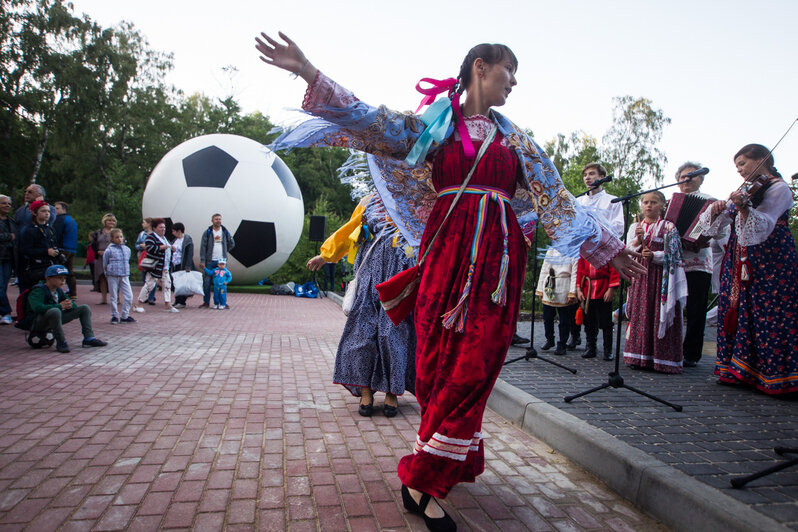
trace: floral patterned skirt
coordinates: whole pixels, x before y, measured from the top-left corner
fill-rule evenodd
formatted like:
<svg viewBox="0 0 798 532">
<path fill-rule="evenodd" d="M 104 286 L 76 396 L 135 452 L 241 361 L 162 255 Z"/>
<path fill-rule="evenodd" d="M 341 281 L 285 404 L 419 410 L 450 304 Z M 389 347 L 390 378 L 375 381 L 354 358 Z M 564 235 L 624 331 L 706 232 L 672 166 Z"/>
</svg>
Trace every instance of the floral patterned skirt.
<svg viewBox="0 0 798 532">
<path fill-rule="evenodd" d="M 730 383 L 743 382 L 769 394 L 779 394 L 798 391 L 798 255 L 792 235 L 785 224 L 779 223 L 765 242 L 747 248 L 750 282 L 741 284 L 736 328 L 728 331 L 730 320 L 723 320 L 731 308 L 729 297 L 732 289 L 734 262 L 731 254 L 737 250 L 737 237 L 733 229 L 722 268 L 718 320 L 718 350 L 715 371 L 721 382 Z"/>
</svg>

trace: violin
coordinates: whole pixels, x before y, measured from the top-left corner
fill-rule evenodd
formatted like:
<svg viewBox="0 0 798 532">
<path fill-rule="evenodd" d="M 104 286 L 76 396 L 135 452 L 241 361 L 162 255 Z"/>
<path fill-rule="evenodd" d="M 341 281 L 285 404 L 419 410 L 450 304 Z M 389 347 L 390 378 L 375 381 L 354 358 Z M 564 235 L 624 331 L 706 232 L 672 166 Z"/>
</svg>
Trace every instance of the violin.
<svg viewBox="0 0 798 532">
<path fill-rule="evenodd" d="M 755 177 L 747 179 L 744 182 L 737 190 L 742 196 L 745 203 L 749 208 L 752 207 L 752 199 L 771 179 L 771 177 L 764 174 L 760 174 Z"/>
</svg>

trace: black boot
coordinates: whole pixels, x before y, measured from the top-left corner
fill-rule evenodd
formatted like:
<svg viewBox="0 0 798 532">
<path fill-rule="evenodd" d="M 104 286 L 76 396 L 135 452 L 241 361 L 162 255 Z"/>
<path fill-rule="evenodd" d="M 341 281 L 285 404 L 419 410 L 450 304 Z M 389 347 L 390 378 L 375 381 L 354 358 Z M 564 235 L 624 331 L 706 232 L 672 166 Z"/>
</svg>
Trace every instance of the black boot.
<svg viewBox="0 0 798 532">
<path fill-rule="evenodd" d="M 594 358 L 597 356 L 597 352 L 596 345 L 595 341 L 592 342 L 588 340 L 585 352 L 581 357 L 585 359 Z"/>
<path fill-rule="evenodd" d="M 556 348 L 554 352 L 554 355 L 562 356 L 566 355 L 566 346 L 564 343 L 558 342 Z"/>
<path fill-rule="evenodd" d="M 511 341 L 511 345 L 516 346 L 514 345 L 519 345 L 524 344 L 529 342 L 529 339 L 524 338 L 515 333 Z"/>
<path fill-rule="evenodd" d="M 612 340 L 613 338 L 612 329 L 608 329 L 603 331 L 604 360 L 609 361 L 614 359 L 614 356 L 612 346 Z"/>
<path fill-rule="evenodd" d="M 569 340 L 565 345 L 566 349 L 571 350 L 575 350 L 576 346 L 581 344 L 581 338 L 578 336 L 571 335 Z"/>
<path fill-rule="evenodd" d="M 545 351 L 548 350 L 555 345 L 553 339 L 547 339 L 545 343 L 541 346 L 541 349 Z"/>
</svg>

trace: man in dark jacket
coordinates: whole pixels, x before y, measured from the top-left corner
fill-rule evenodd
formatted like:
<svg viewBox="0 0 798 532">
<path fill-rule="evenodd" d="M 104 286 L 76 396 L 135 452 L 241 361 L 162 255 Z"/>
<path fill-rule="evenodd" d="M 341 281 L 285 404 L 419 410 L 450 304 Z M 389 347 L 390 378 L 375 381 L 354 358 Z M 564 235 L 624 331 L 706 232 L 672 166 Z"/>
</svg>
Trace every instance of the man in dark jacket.
<svg viewBox="0 0 798 532">
<path fill-rule="evenodd" d="M 77 299 L 76 282 L 74 274 L 74 257 L 77 250 L 78 230 L 78 224 L 68 213 L 68 204 L 62 201 L 59 201 L 55 204 L 57 215 L 53 228 L 58 248 L 63 254 L 66 260 L 64 264 L 67 268 L 69 272 L 67 279 L 67 284 L 69 297 L 73 299 Z"/>
<path fill-rule="evenodd" d="M 35 183 L 28 186 L 24 192 L 24 205 L 20 206 L 16 211 L 14 217 L 18 227 L 17 237 L 19 238 L 20 234 L 24 227 L 32 223 L 33 217 L 29 206 L 36 201 L 45 201 L 45 188 Z M 56 210 L 54 206 L 49 206 L 50 215 L 47 221 L 50 224 L 54 224 L 57 214 Z"/>
<path fill-rule="evenodd" d="M 234 248 L 235 244 L 233 237 L 230 233 L 222 224 L 222 215 L 217 213 L 212 216 L 212 225 L 202 234 L 199 261 L 200 259 L 199 269 L 204 272 L 206 268 L 213 270 L 217 267 L 219 258 L 229 262 L 228 252 Z M 203 288 L 204 292 L 202 308 L 208 308 L 211 294 L 212 294 L 212 277 L 204 273 L 203 284 Z"/>
<path fill-rule="evenodd" d="M 107 343 L 94 337 L 91 322 L 91 311 L 88 305 L 78 305 L 72 302 L 63 290 L 68 270 L 63 265 L 51 265 L 45 272 L 45 282 L 34 286 L 29 293 L 27 300 L 26 320 L 30 321 L 31 335 L 52 330 L 56 341 L 56 351 L 67 354 L 70 350 L 63 331 L 62 325 L 77 318 L 80 320 L 83 336 L 82 347 L 88 348 L 105 346 Z"/>
<path fill-rule="evenodd" d="M 16 222 L 10 214 L 11 210 L 11 201 L 10 197 L 4 195 L 0 195 L 0 324 L 5 325 L 13 323 L 11 316 L 11 307 L 7 295 L 7 290 L 8 284 L 16 263 L 17 251 Z"/>
<path fill-rule="evenodd" d="M 194 250 L 194 246 L 193 241 L 190 235 L 185 234 L 185 227 L 183 223 L 178 222 L 173 225 L 172 232 L 174 239 L 172 243 L 172 249 L 171 272 L 182 271 L 189 272 L 195 269 L 193 256 Z M 175 308 L 185 308 L 188 296 L 184 295 L 175 295 Z M 174 280 L 172 280 L 172 286 L 174 286 Z"/>
<path fill-rule="evenodd" d="M 30 209 L 33 216 L 32 223 L 20 230 L 19 247 L 20 258 L 18 272 L 20 293 L 43 280 L 45 271 L 49 265 L 65 262 L 63 256 L 58 248 L 54 233 L 48 222 L 50 212 L 48 203 L 38 200 L 30 204 Z"/>
</svg>

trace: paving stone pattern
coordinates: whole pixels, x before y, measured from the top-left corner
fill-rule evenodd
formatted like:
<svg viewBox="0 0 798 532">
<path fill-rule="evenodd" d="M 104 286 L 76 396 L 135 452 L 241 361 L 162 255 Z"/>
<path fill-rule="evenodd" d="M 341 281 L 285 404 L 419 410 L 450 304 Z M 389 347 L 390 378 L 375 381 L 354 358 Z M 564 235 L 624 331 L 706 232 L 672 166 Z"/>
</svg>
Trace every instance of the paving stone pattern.
<svg viewBox="0 0 798 532">
<path fill-rule="evenodd" d="M 81 349 L 78 323 L 65 325 L 73 353 L 28 349 L 22 332 L 10 326 L 0 330 L 0 530 L 191 530 L 425 530 L 424 521 L 403 511 L 396 472 L 398 459 L 411 450 L 420 411 L 410 395 L 401 398 L 399 416 L 388 420 L 377 407 L 373 419 L 357 415 L 357 402 L 344 388 L 331 384 L 333 358 L 345 317 L 332 301 L 277 296 L 230 294 L 231 311 L 188 308 L 175 315 L 149 305 L 137 324 L 109 325 L 108 306 L 97 306 L 98 296 L 83 289 L 80 300 L 91 302 L 97 336 L 111 342 L 107 348 Z M 490 411 L 485 418 L 487 469 L 475 484 L 457 486 L 444 503 L 463 530 L 640 531 L 666 530 L 568 460 Z"/>
<path fill-rule="evenodd" d="M 628 385 L 683 406 L 683 411 L 679 412 L 628 390 L 609 388 L 566 403 L 563 398 L 606 383 L 614 362 L 582 358 L 584 344 L 566 356 L 554 356 L 553 349 L 546 352 L 539 349 L 545 341 L 542 322 L 535 322 L 535 345 L 539 354 L 578 370 L 576 376 L 539 360 L 522 360 L 504 367 L 500 377 L 510 384 L 554 406 L 575 416 L 714 488 L 798 531 L 798 467 L 793 467 L 755 481 L 742 490 L 732 489 L 729 479 L 764 469 L 784 460 L 773 452 L 774 445 L 798 448 L 798 397 L 771 397 L 747 387 L 717 384 L 714 368 L 716 328 L 706 328 L 704 355 L 696 368 L 685 368 L 680 376 L 631 369 L 620 363 L 621 374 Z M 518 332 L 529 339 L 530 325 L 528 321 L 519 323 Z M 507 359 L 525 355 L 525 349 L 511 348 Z"/>
</svg>

